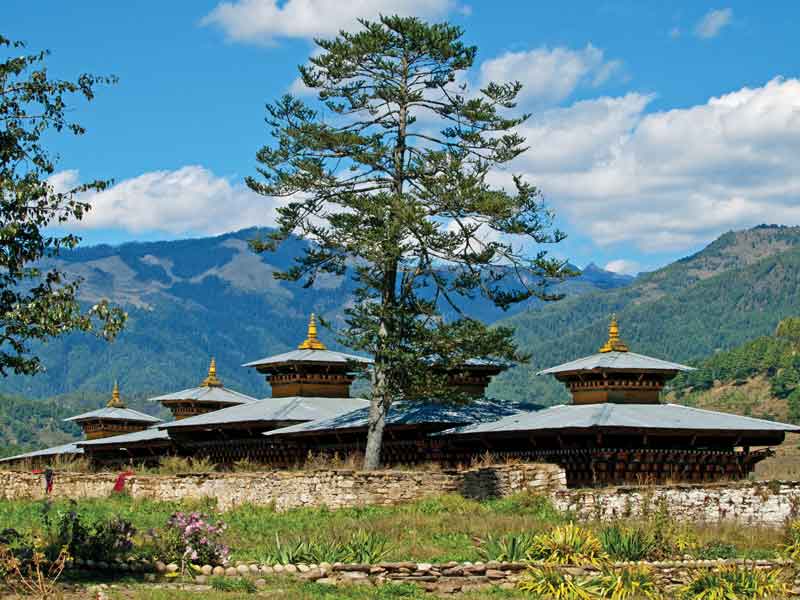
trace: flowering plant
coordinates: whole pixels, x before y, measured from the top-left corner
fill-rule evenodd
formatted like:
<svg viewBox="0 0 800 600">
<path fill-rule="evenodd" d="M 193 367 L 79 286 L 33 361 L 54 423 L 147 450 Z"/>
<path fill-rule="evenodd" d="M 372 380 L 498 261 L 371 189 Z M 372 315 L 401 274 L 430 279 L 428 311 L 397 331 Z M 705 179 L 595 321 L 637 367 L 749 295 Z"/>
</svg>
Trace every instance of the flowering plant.
<svg viewBox="0 0 800 600">
<path fill-rule="evenodd" d="M 180 553 L 180 558 L 183 562 L 199 564 L 223 565 L 228 562 L 230 549 L 220 541 L 226 526 L 222 521 L 213 522 L 207 515 L 196 512 L 188 513 L 176 512 L 167 520 L 167 537 L 174 539 L 179 543 L 175 553 Z"/>
</svg>

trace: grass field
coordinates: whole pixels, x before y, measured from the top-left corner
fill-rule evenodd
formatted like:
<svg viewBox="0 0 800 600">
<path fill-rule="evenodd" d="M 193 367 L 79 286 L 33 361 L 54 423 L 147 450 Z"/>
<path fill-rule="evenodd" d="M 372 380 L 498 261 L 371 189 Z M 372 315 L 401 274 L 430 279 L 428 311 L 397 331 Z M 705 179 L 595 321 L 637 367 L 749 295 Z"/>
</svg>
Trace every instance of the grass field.
<svg viewBox="0 0 800 600">
<path fill-rule="evenodd" d="M 483 558 L 480 552 L 481 542 L 489 538 L 512 534 L 538 533 L 569 521 L 571 516 L 556 511 L 547 500 L 537 496 L 523 494 L 505 499 L 482 502 L 468 500 L 456 495 L 446 495 L 396 507 L 368 507 L 333 510 L 319 509 L 299 509 L 278 513 L 268 507 L 243 506 L 219 515 L 228 525 L 224 541 L 232 548 L 231 560 L 270 562 L 278 539 L 285 547 L 300 542 L 316 542 L 342 539 L 356 531 L 366 532 L 386 541 L 385 561 L 413 560 L 426 562 L 473 561 Z M 131 521 L 138 531 L 137 541 L 150 530 L 162 527 L 175 510 L 215 510 L 211 504 L 182 504 L 132 500 L 124 496 L 105 499 L 83 500 L 77 505 L 59 501 L 51 505 L 51 514 L 75 509 L 89 521 L 118 517 Z M 758 558 L 772 556 L 783 541 L 784 530 L 775 528 L 743 527 L 732 524 L 704 525 L 677 525 L 666 514 L 661 516 L 674 535 L 690 538 L 698 548 L 721 543 L 740 556 Z M 0 530 L 7 528 L 36 531 L 41 522 L 42 503 L 27 501 L 0 501 Z M 653 528 L 653 522 L 625 522 L 626 526 Z M 588 523 L 585 527 L 598 531 L 609 523 Z"/>
</svg>

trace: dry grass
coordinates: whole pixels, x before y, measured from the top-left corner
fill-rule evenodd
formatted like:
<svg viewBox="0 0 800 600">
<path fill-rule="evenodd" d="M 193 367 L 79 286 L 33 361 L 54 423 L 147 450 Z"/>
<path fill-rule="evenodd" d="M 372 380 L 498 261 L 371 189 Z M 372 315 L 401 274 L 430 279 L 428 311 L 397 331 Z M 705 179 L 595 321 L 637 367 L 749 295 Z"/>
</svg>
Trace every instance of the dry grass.
<svg viewBox="0 0 800 600">
<path fill-rule="evenodd" d="M 788 434 L 786 441 L 776 448 L 776 455 L 767 459 L 757 464 L 754 474 L 755 479 L 765 481 L 783 480 L 794 481 L 800 480 L 800 448 L 798 436 L 793 434 Z"/>
</svg>

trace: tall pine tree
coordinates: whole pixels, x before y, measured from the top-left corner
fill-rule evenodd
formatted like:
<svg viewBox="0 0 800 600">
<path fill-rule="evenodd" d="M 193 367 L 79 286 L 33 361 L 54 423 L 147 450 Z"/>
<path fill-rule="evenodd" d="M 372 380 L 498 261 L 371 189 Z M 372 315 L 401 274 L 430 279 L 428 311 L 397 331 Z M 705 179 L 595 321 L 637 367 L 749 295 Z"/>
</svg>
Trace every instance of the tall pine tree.
<svg viewBox="0 0 800 600">
<path fill-rule="evenodd" d="M 274 141 L 257 152 L 259 178 L 247 178 L 248 187 L 265 196 L 290 198 L 279 210 L 278 231 L 270 238 L 253 241 L 255 251 L 269 251 L 292 234 L 313 242 L 292 268 L 275 276 L 312 285 L 319 274 L 353 275 L 357 283 L 355 303 L 346 312 L 346 327 L 338 331 L 341 343 L 374 356 L 365 469 L 378 468 L 387 409 L 398 399 L 438 398 L 447 395 L 440 375 L 472 359 L 519 360 L 510 328 L 490 328 L 460 313 L 458 297 L 482 294 L 501 307 L 533 297 L 554 300 L 546 285 L 570 274 L 564 262 L 550 258 L 541 245 L 559 242 L 564 235 L 552 227 L 552 213 L 544 206 L 540 192 L 520 177 L 513 178 L 513 190 L 492 187 L 486 180 L 494 168 L 508 163 L 525 151 L 524 139 L 514 131 L 528 115 L 507 116 L 522 86 L 518 83 L 490 83 L 474 94 L 461 84 L 475 59 L 476 47 L 463 44 L 461 28 L 396 16 L 361 22 L 361 30 L 317 42 L 320 50 L 300 72 L 302 82 L 318 95 L 312 105 L 289 95 L 267 106 L 267 119 Z M 443 310 L 455 316 L 445 321 Z"/>
</svg>

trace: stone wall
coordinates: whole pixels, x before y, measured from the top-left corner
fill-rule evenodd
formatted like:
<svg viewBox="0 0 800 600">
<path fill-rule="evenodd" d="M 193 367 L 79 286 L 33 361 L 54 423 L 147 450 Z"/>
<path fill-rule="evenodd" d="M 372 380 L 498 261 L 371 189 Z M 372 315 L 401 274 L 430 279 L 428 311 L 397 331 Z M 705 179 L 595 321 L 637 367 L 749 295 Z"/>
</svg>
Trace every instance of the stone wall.
<svg viewBox="0 0 800 600">
<path fill-rule="evenodd" d="M 166 501 L 211 498 L 224 510 L 245 503 L 264 505 L 273 504 L 278 511 L 305 506 L 325 506 L 335 508 L 363 505 L 385 505 L 414 501 L 428 496 L 446 493 L 459 493 L 469 498 L 482 499 L 505 496 L 526 490 L 546 494 L 565 486 L 564 470 L 548 463 L 485 467 L 460 471 L 387 471 L 365 472 L 344 470 L 292 471 L 273 471 L 253 473 L 220 473 L 167 476 L 139 475 L 127 479 L 126 488 L 132 497 Z M 110 494 L 118 475 L 111 473 L 89 474 L 56 473 L 52 496 L 58 498 L 75 498 L 103 497 Z M 44 487 L 41 475 L 16 472 L 0 472 L 0 499 L 44 498 Z"/>
<path fill-rule="evenodd" d="M 789 519 L 800 517 L 800 482 L 748 482 L 721 484 L 624 487 L 593 489 L 566 489 L 564 470 L 553 464 L 520 464 L 483 467 L 459 471 L 405 471 L 393 470 L 370 472 L 335 470 L 192 474 L 170 476 L 136 475 L 126 481 L 126 488 L 132 497 L 166 501 L 211 498 L 224 510 L 242 504 L 274 505 L 277 510 L 324 505 L 333 508 L 367 505 L 387 505 L 414 501 L 432 495 L 455 493 L 479 500 L 527 491 L 551 496 L 558 509 L 573 512 L 580 520 L 646 516 L 665 506 L 673 518 L 696 522 L 714 522 L 726 520 L 779 526 Z M 115 473 L 84 474 L 56 473 L 53 496 L 72 498 L 104 497 L 110 494 L 116 479 Z M 0 499 L 44 498 L 42 475 L 16 472 L 0 472 Z"/>
<path fill-rule="evenodd" d="M 776 482 L 750 482 L 714 484 L 647 486 L 573 490 L 559 490 L 553 493 L 554 502 L 559 510 L 572 511 L 580 520 L 593 519 L 607 520 L 624 517 L 648 516 L 664 506 L 671 517 L 690 522 L 712 522 L 732 520 L 747 524 L 778 525 L 800 516 L 800 482 Z"/>
<path fill-rule="evenodd" d="M 548 568 L 577 578 L 592 578 L 602 571 L 597 565 L 575 566 L 497 561 L 479 562 L 453 562 L 437 564 L 406 561 L 371 564 L 262 564 L 241 562 L 227 567 L 206 565 L 198 567 L 193 577 L 176 586 L 188 591 L 200 592 L 208 590 L 209 576 L 240 578 L 251 578 L 257 587 L 264 587 L 269 579 L 294 578 L 329 586 L 414 584 L 438 595 L 453 593 L 484 590 L 490 587 L 513 589 L 530 568 Z M 619 573 L 623 569 L 646 568 L 660 590 L 671 597 L 684 585 L 702 573 L 726 567 L 747 570 L 778 570 L 789 589 L 788 596 L 794 597 L 800 594 L 795 563 L 784 560 L 733 560 L 691 560 L 608 564 L 605 568 Z M 145 582 L 175 581 L 179 574 L 179 565 L 145 561 L 98 563 L 91 561 L 75 561 L 69 568 L 93 574 L 99 570 L 108 578 L 143 573 Z"/>
</svg>

